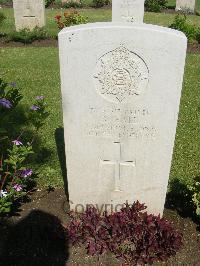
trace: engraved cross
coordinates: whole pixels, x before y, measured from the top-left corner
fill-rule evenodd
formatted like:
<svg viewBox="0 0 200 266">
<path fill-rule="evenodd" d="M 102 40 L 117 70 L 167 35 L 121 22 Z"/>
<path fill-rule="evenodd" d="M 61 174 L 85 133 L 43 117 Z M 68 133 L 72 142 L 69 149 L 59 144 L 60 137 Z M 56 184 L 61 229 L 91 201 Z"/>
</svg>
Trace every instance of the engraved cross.
<svg viewBox="0 0 200 266">
<path fill-rule="evenodd" d="M 121 188 L 121 180 L 122 176 L 121 175 L 121 171 L 122 167 L 131 167 L 129 166 L 135 167 L 135 161 L 124 161 L 121 159 L 122 155 L 121 150 L 121 143 L 119 142 L 114 142 L 114 148 L 113 146 L 114 152 L 114 160 L 111 160 L 107 159 L 103 160 L 104 165 L 105 164 L 110 163 L 114 165 L 114 178 L 115 180 L 114 191 L 118 192 L 122 191 Z"/>
</svg>

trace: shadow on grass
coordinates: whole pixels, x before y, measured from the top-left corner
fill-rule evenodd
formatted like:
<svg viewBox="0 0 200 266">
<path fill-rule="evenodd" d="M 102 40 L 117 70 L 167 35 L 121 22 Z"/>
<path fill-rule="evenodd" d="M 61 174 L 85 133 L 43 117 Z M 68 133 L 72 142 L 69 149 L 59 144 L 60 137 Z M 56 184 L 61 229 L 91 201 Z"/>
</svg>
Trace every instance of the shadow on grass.
<svg viewBox="0 0 200 266">
<path fill-rule="evenodd" d="M 0 256 L 2 265 L 11 266 L 40 265 L 44 266 L 55 265 L 64 266 L 68 258 L 68 242 L 66 237 L 66 233 L 63 227 L 58 219 L 54 216 L 39 210 L 36 210 L 31 212 L 28 216 L 16 224 L 12 225 L 5 221 L 0 221 Z"/>
<path fill-rule="evenodd" d="M 52 150 L 44 146 L 43 145 L 39 140 L 38 140 L 33 143 L 33 149 L 35 153 L 32 157 L 31 164 L 38 165 L 42 165 L 51 161 L 53 152 Z"/>
<path fill-rule="evenodd" d="M 62 173 L 64 184 L 65 193 L 67 198 L 67 201 L 69 201 L 68 185 L 67 174 L 66 160 L 65 153 L 64 133 L 64 129 L 62 127 L 55 129 L 55 137 L 57 149 L 58 156 Z"/>
<path fill-rule="evenodd" d="M 169 209 L 176 210 L 180 216 L 185 218 L 187 217 L 191 218 L 194 222 L 199 224 L 199 220 L 197 216 L 196 217 L 196 213 L 194 205 L 192 202 L 192 195 L 191 191 L 187 188 L 186 184 L 182 183 L 179 179 L 175 179 L 170 182 L 170 192 L 167 193 L 166 199 L 165 208 Z"/>
</svg>

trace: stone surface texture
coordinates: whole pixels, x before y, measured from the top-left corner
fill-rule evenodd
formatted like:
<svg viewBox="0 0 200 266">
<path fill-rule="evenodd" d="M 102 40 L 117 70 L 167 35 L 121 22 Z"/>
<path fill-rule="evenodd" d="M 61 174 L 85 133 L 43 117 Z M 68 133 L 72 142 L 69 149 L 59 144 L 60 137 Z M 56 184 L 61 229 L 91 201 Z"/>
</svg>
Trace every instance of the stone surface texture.
<svg viewBox="0 0 200 266">
<path fill-rule="evenodd" d="M 176 11 L 181 11 L 194 13 L 195 8 L 195 4 L 196 0 L 176 0 Z"/>
<path fill-rule="evenodd" d="M 44 0 L 13 0 L 14 15 L 15 19 L 15 24 L 16 30 L 21 30 L 25 28 L 29 29 L 30 30 L 34 29 L 36 27 L 41 27 L 45 26 L 45 5 Z"/>
<path fill-rule="evenodd" d="M 172 157 L 181 94 L 186 52 L 187 40 L 184 34 L 174 30 L 152 25 L 127 23 L 95 23 L 63 29 L 59 34 L 59 45 L 63 107 L 68 186 L 71 209 L 81 211 L 89 204 L 93 204 L 101 210 L 115 211 L 120 209 L 121 205 L 127 201 L 131 203 L 136 200 L 146 204 L 149 212 L 162 215 L 164 206 Z"/>
<path fill-rule="evenodd" d="M 146 0 L 113 0 L 112 3 L 112 21 L 115 22 L 143 22 L 144 12 L 144 1 Z"/>
</svg>

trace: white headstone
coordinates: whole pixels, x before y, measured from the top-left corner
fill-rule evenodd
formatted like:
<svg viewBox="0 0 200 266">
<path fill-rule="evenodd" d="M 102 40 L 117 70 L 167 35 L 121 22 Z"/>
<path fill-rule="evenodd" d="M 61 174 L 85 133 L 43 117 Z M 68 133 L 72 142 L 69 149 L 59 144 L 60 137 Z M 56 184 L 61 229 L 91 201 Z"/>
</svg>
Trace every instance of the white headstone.
<svg viewBox="0 0 200 266">
<path fill-rule="evenodd" d="M 65 28 L 59 34 L 59 45 L 62 91 L 66 155 L 69 196 L 72 209 L 81 211 L 88 204 L 93 204 L 100 209 L 119 210 L 121 205 L 127 201 L 131 203 L 136 200 L 147 204 L 149 212 L 162 214 L 165 200 L 172 156 L 183 78 L 187 41 L 183 33 L 170 29 L 152 25 L 123 23 L 97 23 Z"/>
<path fill-rule="evenodd" d="M 35 28 L 36 27 L 41 27 L 45 26 L 45 7 L 44 0 L 13 0 L 13 4 L 15 21 L 16 30 L 20 30 L 26 28 L 31 30 Z"/>
<path fill-rule="evenodd" d="M 144 12 L 144 1 L 146 0 L 113 0 L 112 3 L 112 21 L 115 22 L 143 22 Z"/>
<path fill-rule="evenodd" d="M 189 12 L 194 13 L 195 7 L 195 1 L 197 0 L 176 0 L 176 11 L 181 11 L 191 13 Z"/>
</svg>

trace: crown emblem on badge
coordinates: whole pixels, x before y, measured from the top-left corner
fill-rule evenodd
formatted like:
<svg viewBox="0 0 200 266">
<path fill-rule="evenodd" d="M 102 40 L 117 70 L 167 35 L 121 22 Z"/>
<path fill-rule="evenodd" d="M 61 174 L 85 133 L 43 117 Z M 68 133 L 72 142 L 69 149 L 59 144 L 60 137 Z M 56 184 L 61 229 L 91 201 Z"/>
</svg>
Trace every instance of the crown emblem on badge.
<svg viewBox="0 0 200 266">
<path fill-rule="evenodd" d="M 101 96 L 108 100 L 113 102 L 120 103 L 141 94 L 144 89 L 146 88 L 148 81 L 149 72 L 146 64 L 142 58 L 136 54 L 130 51 L 122 45 L 114 50 L 107 53 L 100 57 L 97 63 L 94 76 L 97 90 Z"/>
</svg>

